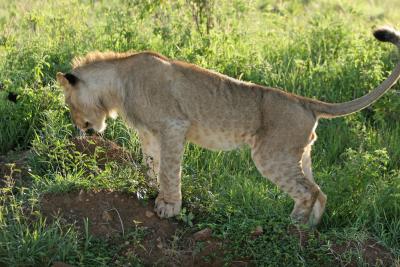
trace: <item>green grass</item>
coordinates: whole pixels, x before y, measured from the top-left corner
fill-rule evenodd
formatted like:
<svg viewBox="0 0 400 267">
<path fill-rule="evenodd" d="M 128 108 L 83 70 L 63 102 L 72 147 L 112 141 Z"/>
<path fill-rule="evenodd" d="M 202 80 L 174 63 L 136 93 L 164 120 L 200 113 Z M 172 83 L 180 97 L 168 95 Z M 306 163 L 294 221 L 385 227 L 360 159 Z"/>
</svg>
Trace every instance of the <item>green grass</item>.
<svg viewBox="0 0 400 267">
<path fill-rule="evenodd" d="M 399 27 L 400 10 L 395 0 L 369 1 L 273 1 L 218 1 L 209 12 L 203 13 L 196 25 L 193 15 L 193 0 L 161 1 L 138 0 L 86 1 L 0 1 L 0 82 L 3 88 L 0 92 L 0 154 L 31 148 L 33 153 L 30 159 L 32 185 L 28 188 L 5 188 L 0 197 L 0 264 L 12 266 L 44 266 L 59 260 L 82 266 L 104 266 L 117 265 L 112 256 L 119 250 L 106 241 L 79 234 L 73 226 L 61 227 L 59 222 L 47 222 L 37 209 L 38 197 L 45 192 L 63 192 L 75 189 L 96 189 L 103 188 L 132 192 L 141 190 L 146 197 L 155 197 L 155 192 L 146 188 L 143 178 L 134 168 L 109 163 L 104 170 L 97 168 L 96 159 L 73 151 L 69 138 L 75 134 L 60 91 L 54 80 L 56 71 L 69 71 L 72 57 L 94 50 L 134 51 L 153 50 L 170 57 L 191 62 L 246 81 L 283 88 L 287 91 L 331 102 L 343 102 L 362 95 L 379 84 L 394 66 L 399 57 L 393 46 L 376 42 L 370 31 L 375 26 L 389 23 Z M 400 255 L 400 99 L 397 86 L 371 107 L 349 117 L 321 121 L 317 131 L 318 138 L 313 151 L 314 171 L 316 179 L 328 196 L 327 209 L 319 229 L 321 240 L 356 240 L 360 237 L 372 237 L 388 247 L 399 261 Z M 300 249 L 296 239 L 286 234 L 292 201 L 275 186 L 258 174 L 247 149 L 224 153 L 208 151 L 188 144 L 184 157 L 183 192 L 186 212 L 193 212 L 195 227 L 211 227 L 217 236 L 229 240 L 231 254 L 226 257 L 228 262 L 235 256 L 253 259 L 257 266 L 334 266 L 328 247 L 312 239 L 307 249 Z M 120 121 L 110 122 L 105 136 L 130 150 L 140 159 L 137 135 Z M 247 234 L 260 224 L 266 234 L 254 240 Z M 7 92 L 18 92 L 18 103 L 6 101 Z M 138 258 L 120 260 L 138 265 Z M 212 23 L 207 33 L 207 19 Z"/>
</svg>

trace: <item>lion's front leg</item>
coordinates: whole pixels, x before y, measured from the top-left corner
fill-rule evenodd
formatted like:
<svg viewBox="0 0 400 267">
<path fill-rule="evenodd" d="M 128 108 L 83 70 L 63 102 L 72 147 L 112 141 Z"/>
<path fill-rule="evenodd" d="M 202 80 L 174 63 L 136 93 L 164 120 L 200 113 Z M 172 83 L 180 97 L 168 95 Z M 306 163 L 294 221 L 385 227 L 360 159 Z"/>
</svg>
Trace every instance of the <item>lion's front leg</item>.
<svg viewBox="0 0 400 267">
<path fill-rule="evenodd" d="M 185 138 L 188 126 L 188 123 L 184 121 L 176 121 L 176 120 L 168 123 L 161 133 L 160 138 L 160 170 L 159 175 L 160 191 L 155 203 L 155 210 L 159 217 L 166 218 L 174 216 L 180 213 L 182 201 L 181 190 L 181 163 L 184 150 Z"/>
</svg>

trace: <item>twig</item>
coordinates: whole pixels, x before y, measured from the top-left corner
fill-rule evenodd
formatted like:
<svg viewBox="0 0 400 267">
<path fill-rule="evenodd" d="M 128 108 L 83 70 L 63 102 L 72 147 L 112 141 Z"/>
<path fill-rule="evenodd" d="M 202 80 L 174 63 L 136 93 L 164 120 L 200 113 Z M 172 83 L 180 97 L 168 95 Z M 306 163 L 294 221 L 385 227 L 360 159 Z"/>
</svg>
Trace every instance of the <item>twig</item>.
<svg viewBox="0 0 400 267">
<path fill-rule="evenodd" d="M 120 214 L 116 208 L 112 208 L 108 210 L 105 211 L 110 211 L 114 210 L 117 214 L 119 219 L 122 231 L 122 235 L 124 236 L 124 227 L 123 222 L 121 218 Z"/>
</svg>

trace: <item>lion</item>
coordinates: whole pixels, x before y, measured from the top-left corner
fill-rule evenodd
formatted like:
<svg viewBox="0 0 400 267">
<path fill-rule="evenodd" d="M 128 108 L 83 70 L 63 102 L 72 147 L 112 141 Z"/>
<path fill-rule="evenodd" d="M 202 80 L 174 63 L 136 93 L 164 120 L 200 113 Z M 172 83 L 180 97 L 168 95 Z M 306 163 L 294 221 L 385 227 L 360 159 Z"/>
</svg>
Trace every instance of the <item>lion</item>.
<svg viewBox="0 0 400 267">
<path fill-rule="evenodd" d="M 159 183 L 159 193 L 155 201 L 155 211 L 160 218 L 167 218 L 179 214 L 182 205 L 181 184 L 181 163 L 184 151 L 185 142 L 188 141 L 211 150 L 230 150 L 246 145 L 250 147 L 252 159 L 260 173 L 278 186 L 294 200 L 294 207 L 290 217 L 297 223 L 315 226 L 320 222 L 326 205 L 327 197 L 313 179 L 311 164 L 311 148 L 317 137 L 315 131 L 320 118 L 333 118 L 350 114 L 365 108 L 373 103 L 395 84 L 400 75 L 400 62 L 389 77 L 374 90 L 358 99 L 343 103 L 328 103 L 292 94 L 276 89 L 237 80 L 210 70 L 177 60 L 172 60 L 153 52 L 127 53 L 93 52 L 83 57 L 75 58 L 72 63 L 72 71 L 66 74 L 57 73 L 57 80 L 63 89 L 66 103 L 69 107 L 74 124 L 83 131 L 91 129 L 101 133 L 106 127 L 105 119 L 109 117 L 114 118 L 118 115 L 130 126 L 137 130 L 146 163 L 153 169 Z M 374 31 L 374 35 L 378 40 L 392 43 L 400 48 L 400 32 L 386 26 Z"/>
</svg>

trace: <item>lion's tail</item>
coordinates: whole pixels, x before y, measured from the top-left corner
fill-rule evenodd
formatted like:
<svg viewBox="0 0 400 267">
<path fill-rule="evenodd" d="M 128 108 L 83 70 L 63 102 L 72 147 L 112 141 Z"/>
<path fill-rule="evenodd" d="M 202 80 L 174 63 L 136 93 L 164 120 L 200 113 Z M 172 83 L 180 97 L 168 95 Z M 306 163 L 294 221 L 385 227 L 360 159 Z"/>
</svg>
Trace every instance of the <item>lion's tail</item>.
<svg viewBox="0 0 400 267">
<path fill-rule="evenodd" d="M 312 100 L 308 103 L 310 107 L 315 113 L 318 118 L 332 118 L 347 115 L 368 107 L 370 105 L 378 99 L 396 83 L 400 76 L 400 61 L 388 78 L 381 83 L 376 89 L 365 95 L 361 97 L 351 101 L 342 103 L 328 103 L 316 100 Z M 397 46 L 400 50 L 400 32 L 392 28 L 386 26 L 376 29 L 373 33 L 376 39 L 383 42 L 390 42 Z"/>
</svg>

